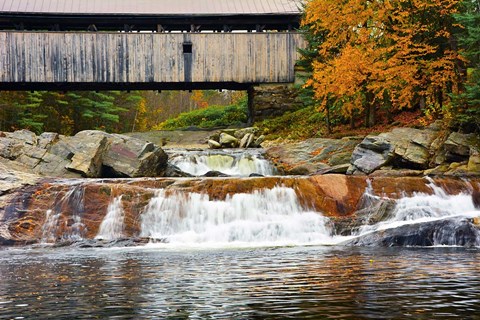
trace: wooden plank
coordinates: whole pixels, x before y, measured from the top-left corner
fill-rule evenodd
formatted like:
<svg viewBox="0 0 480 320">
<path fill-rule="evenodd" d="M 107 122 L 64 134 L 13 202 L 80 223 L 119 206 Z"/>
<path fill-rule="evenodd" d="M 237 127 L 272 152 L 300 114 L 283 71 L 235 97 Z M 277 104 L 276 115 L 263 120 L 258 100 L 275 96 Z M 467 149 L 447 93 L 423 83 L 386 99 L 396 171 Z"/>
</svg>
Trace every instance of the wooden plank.
<svg viewBox="0 0 480 320">
<path fill-rule="evenodd" d="M 260 83 L 293 82 L 295 61 L 299 56 L 297 48 L 304 45 L 303 35 L 296 33 L 108 33 L 0 32 L 0 42 L 5 45 L 0 47 L 0 81 L 6 83 L 38 82 L 73 83 L 182 83 L 189 72 L 184 61 L 189 61 L 183 51 L 183 44 L 189 40 L 192 44 L 191 79 L 195 82 L 219 82 Z"/>
</svg>

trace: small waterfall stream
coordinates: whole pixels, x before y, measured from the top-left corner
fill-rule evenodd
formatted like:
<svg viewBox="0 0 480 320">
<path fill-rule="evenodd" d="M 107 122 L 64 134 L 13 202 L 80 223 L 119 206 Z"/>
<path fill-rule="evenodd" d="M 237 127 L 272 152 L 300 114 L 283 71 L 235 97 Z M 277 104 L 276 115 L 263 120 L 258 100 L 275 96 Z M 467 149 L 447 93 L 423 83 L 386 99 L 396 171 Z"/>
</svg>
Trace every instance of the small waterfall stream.
<svg viewBox="0 0 480 320">
<path fill-rule="evenodd" d="M 370 185 L 366 189 L 363 199 L 363 208 L 374 208 L 366 219 L 366 222 L 373 217 L 374 223 L 361 225 L 352 235 L 361 239 L 356 244 L 365 245 L 373 245 L 377 242 L 388 246 L 397 245 L 464 246 L 480 246 L 480 230 L 477 225 L 480 217 L 480 210 L 476 209 L 471 192 L 464 191 L 454 195 L 448 194 L 429 178 L 428 186 L 432 189 L 432 194 L 416 193 L 410 196 L 404 195 L 397 200 L 391 199 L 374 194 Z M 390 204 L 394 204 L 390 210 L 383 210 Z M 378 236 L 381 232 L 382 238 Z M 368 239 L 365 242 L 362 238 Z"/>
<path fill-rule="evenodd" d="M 475 209 L 471 194 L 464 192 L 454 195 L 449 195 L 440 187 L 431 180 L 428 185 L 432 190 L 432 194 L 416 193 L 411 196 L 404 196 L 395 201 L 395 206 L 393 211 L 384 220 L 372 225 L 368 225 L 362 226 L 357 234 L 359 235 L 378 230 L 384 230 L 399 227 L 405 225 L 433 221 L 441 219 L 457 217 L 473 217 L 480 216 L 480 211 Z M 378 196 L 372 193 L 371 188 L 367 188 L 365 195 L 372 200 L 366 204 L 371 206 L 379 203 L 379 201 L 394 201 L 385 197 Z"/>
<path fill-rule="evenodd" d="M 115 198 L 108 206 L 107 213 L 105 217 L 100 225 L 99 231 L 95 239 L 104 240 L 112 240 L 119 239 L 124 237 L 123 230 L 124 232 L 124 212 L 121 200 L 122 200 L 122 196 L 120 196 Z"/>
<path fill-rule="evenodd" d="M 217 171 L 230 176 L 248 176 L 252 174 L 256 174 L 266 176 L 270 176 L 275 174 L 275 168 L 271 165 L 269 161 L 265 159 L 262 152 L 258 150 L 245 150 L 230 150 L 227 152 L 220 150 L 188 151 L 187 150 L 181 151 L 169 152 L 170 163 L 176 166 L 185 172 L 197 176 L 205 175 L 208 171 Z"/>
<path fill-rule="evenodd" d="M 84 187 L 80 184 L 76 184 L 71 186 L 65 194 L 58 194 L 52 209 L 47 210 L 46 214 L 46 218 L 42 228 L 42 232 L 41 243 L 52 243 L 60 239 L 63 241 L 77 241 L 84 238 L 85 225 L 82 220 L 82 218 L 84 211 Z"/>
</svg>

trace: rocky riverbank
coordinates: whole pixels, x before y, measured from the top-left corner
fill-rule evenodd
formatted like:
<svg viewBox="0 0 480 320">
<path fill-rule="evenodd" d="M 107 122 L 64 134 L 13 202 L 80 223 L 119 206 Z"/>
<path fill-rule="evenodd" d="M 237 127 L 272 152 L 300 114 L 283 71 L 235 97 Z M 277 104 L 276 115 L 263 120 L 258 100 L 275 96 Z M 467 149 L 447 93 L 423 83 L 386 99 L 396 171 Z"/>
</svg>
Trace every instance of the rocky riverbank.
<svg viewBox="0 0 480 320">
<path fill-rule="evenodd" d="M 264 139 L 257 128 L 245 128 L 202 132 L 195 136 L 196 131 L 177 133 L 181 137 L 176 139 L 173 132 L 150 133 L 130 135 L 110 134 L 100 131 L 82 131 L 71 137 L 64 136 L 54 133 L 44 133 L 38 136 L 27 130 L 0 133 L 0 161 L 5 168 L 43 177 L 70 178 L 82 178 L 183 177 L 189 176 L 168 163 L 168 156 L 161 147 L 164 143 L 171 150 L 177 147 L 189 148 L 194 142 L 195 148 L 259 147 Z M 441 122 L 437 122 L 424 129 L 401 128 L 375 135 L 348 137 L 340 139 L 309 139 L 304 141 L 271 145 L 265 149 L 265 157 L 273 163 L 281 175 L 316 175 L 334 173 L 353 175 L 386 176 L 442 176 L 475 177 L 480 176 L 480 137 L 474 134 L 464 134 L 445 130 Z"/>
<path fill-rule="evenodd" d="M 424 129 L 406 128 L 396 128 L 389 132 L 363 137 L 349 137 L 341 139 L 310 139 L 301 142 L 270 147 L 266 150 L 266 154 L 276 165 L 279 170 L 286 174 L 311 174 L 342 173 L 350 175 L 389 176 L 421 176 L 425 175 L 436 176 L 480 176 L 480 137 L 475 134 L 464 134 L 445 130 L 441 122 L 437 122 Z"/>
<path fill-rule="evenodd" d="M 56 221 L 57 228 L 49 233 L 69 234 L 71 228 L 76 228 L 77 215 L 81 215 L 84 239 L 91 239 L 95 236 L 113 198 L 121 196 L 126 224 L 125 235 L 130 238 L 139 237 L 139 217 L 157 190 L 162 189 L 169 194 L 205 194 L 211 199 L 222 201 L 238 193 L 251 193 L 280 186 L 294 189 L 302 206 L 322 213 L 331 219 L 337 234 L 347 234 L 360 226 L 381 221 L 392 209 L 395 199 L 416 192 L 433 193 L 431 182 L 425 176 L 434 177 L 434 183 L 448 194 L 469 193 L 476 209 L 480 207 L 480 139 L 477 135 L 445 131 L 439 122 L 425 129 L 401 128 L 376 135 L 338 139 L 311 139 L 295 143 L 272 146 L 266 149 L 266 153 L 281 173 L 300 177 L 202 178 L 174 179 L 169 177 L 181 177 L 183 173 L 168 163 L 168 156 L 160 146 L 137 137 L 105 133 L 100 131 L 83 131 L 70 138 L 53 133 L 38 135 L 26 130 L 0 134 L 0 243 L 7 244 L 44 242 L 45 229 L 53 211 L 57 211 L 55 219 L 63 219 L 61 223 Z M 257 139 L 258 131 L 249 128 L 227 133 L 239 141 Z M 468 220 L 464 230 L 478 230 L 478 222 Z M 373 202 L 365 198 L 367 188 L 379 197 Z M 417 241 L 415 237 L 406 240 L 396 235 L 389 235 L 401 242 Z M 379 242 L 375 235 L 358 243 Z M 445 221 L 443 228 L 450 229 L 450 224 Z M 211 135 L 204 139 L 205 149 Z M 220 137 L 222 133 L 217 131 L 216 136 Z"/>
</svg>

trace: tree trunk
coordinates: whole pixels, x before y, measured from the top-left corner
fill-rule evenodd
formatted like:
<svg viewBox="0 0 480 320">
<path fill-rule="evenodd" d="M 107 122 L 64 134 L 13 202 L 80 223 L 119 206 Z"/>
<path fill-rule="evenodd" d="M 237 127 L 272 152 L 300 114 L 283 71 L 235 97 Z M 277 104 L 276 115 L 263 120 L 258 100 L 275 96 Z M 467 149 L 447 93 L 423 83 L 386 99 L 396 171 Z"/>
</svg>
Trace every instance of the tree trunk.
<svg viewBox="0 0 480 320">
<path fill-rule="evenodd" d="M 327 131 L 330 135 L 332 132 L 331 128 L 330 115 L 330 111 L 328 105 L 326 108 L 326 119 Z"/>
<path fill-rule="evenodd" d="M 369 127 L 370 112 L 370 110 L 371 112 L 370 107 L 367 103 L 367 107 L 366 105 L 364 109 L 365 111 L 365 116 L 364 121 L 365 127 Z"/>
<path fill-rule="evenodd" d="M 369 116 L 368 121 L 368 126 L 369 128 L 374 126 L 376 122 L 375 115 L 375 104 L 369 104 L 369 113 L 368 111 Z"/>
<path fill-rule="evenodd" d="M 424 111 L 426 107 L 426 100 L 425 96 L 421 96 L 420 99 L 419 103 L 420 107 L 421 110 Z"/>
</svg>

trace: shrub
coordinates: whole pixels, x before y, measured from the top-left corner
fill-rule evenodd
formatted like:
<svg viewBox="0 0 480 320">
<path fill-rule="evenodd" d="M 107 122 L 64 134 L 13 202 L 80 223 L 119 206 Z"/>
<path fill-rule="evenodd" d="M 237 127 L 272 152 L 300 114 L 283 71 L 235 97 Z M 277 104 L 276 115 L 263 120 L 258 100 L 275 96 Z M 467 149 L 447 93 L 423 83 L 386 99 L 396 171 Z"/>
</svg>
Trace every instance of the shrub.
<svg viewBox="0 0 480 320">
<path fill-rule="evenodd" d="M 246 99 L 243 99 L 236 104 L 225 106 L 210 106 L 206 108 L 180 114 L 175 118 L 169 119 L 157 125 L 154 129 L 159 130 L 170 130 L 183 129 L 194 126 L 199 128 L 208 129 L 220 127 L 237 126 L 247 122 L 247 103 Z"/>
</svg>

